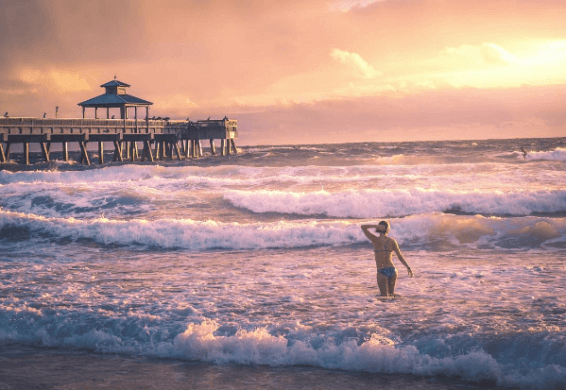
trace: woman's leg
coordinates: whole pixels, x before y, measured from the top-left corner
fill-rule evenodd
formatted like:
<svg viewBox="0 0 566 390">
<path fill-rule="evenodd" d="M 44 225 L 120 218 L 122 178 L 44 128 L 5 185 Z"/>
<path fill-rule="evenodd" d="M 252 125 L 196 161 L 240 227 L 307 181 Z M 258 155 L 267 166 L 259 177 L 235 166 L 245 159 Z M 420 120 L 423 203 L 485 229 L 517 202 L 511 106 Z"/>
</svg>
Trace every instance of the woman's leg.
<svg viewBox="0 0 566 390">
<path fill-rule="evenodd" d="M 394 296 L 394 291 L 397 277 L 398 275 L 396 271 L 392 276 L 392 277 L 387 279 L 387 283 L 388 293 L 389 296 Z"/>
<path fill-rule="evenodd" d="M 377 283 L 379 287 L 381 296 L 387 296 L 389 295 L 388 278 L 383 275 L 379 273 L 377 273 Z"/>
</svg>

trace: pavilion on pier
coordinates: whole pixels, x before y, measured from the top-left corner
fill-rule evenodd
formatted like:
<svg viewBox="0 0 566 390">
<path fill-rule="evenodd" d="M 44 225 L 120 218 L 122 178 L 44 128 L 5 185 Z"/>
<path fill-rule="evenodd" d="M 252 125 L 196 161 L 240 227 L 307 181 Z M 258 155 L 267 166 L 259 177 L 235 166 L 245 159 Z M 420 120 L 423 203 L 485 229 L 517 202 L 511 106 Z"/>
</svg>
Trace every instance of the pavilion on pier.
<svg viewBox="0 0 566 390">
<path fill-rule="evenodd" d="M 134 108 L 134 118 L 138 120 L 138 107 L 145 107 L 146 114 L 145 119 L 149 118 L 149 106 L 153 104 L 153 103 L 128 94 L 125 89 L 131 86 L 115 79 L 101 85 L 104 88 L 106 93 L 77 104 L 82 107 L 83 120 L 85 117 L 85 112 L 86 108 L 94 108 L 95 119 L 98 119 L 98 108 L 106 109 L 106 118 L 110 120 L 110 108 L 120 108 L 120 119 L 128 119 L 128 109 L 132 107 Z"/>
</svg>

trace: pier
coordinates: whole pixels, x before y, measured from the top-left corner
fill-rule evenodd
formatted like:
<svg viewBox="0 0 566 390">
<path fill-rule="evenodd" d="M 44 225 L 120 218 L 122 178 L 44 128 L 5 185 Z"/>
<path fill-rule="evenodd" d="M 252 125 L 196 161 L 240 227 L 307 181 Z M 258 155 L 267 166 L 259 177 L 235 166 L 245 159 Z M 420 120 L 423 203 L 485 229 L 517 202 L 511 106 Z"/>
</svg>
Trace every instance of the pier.
<svg viewBox="0 0 566 390">
<path fill-rule="evenodd" d="M 149 107 L 152 103 L 125 93 L 129 85 L 116 80 L 101 85 L 107 90 L 104 94 L 78 104 L 82 107 L 83 119 L 61 119 L 4 117 L 0 118 L 0 163 L 8 163 L 15 144 L 23 144 L 23 157 L 20 162 L 24 164 L 30 164 L 30 145 L 38 145 L 43 160 L 47 162 L 51 161 L 51 145 L 60 143 L 63 161 L 69 161 L 69 144 L 77 145 L 80 152 L 79 162 L 90 166 L 89 146 L 96 144 L 99 165 L 105 163 L 105 145 L 110 145 L 113 152 L 111 161 L 151 161 L 193 158 L 203 157 L 202 141 L 210 142 L 210 155 L 226 156 L 238 152 L 234 140 L 238 138 L 237 121 L 233 119 L 187 121 L 171 120 L 167 118 L 149 118 Z M 110 117 L 110 109 L 120 109 L 120 119 L 115 119 Z M 90 119 L 85 117 L 87 108 L 94 108 L 94 118 Z M 138 119 L 138 108 L 145 108 L 145 119 Z M 99 109 L 106 111 L 106 118 L 98 118 Z M 128 118 L 128 110 L 134 107 L 134 118 Z M 220 141 L 219 150 L 216 146 L 215 139 Z"/>
</svg>

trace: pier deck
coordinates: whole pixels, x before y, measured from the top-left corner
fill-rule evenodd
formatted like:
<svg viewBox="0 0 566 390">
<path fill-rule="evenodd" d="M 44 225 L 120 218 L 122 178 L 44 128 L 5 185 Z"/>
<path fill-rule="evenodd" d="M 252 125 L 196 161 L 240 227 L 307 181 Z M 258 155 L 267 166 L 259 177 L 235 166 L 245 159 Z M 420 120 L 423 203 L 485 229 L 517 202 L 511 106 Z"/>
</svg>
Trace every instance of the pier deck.
<svg viewBox="0 0 566 390">
<path fill-rule="evenodd" d="M 80 162 L 90 164 L 88 149 L 88 143 L 96 142 L 98 146 L 99 163 L 104 164 L 104 142 L 112 142 L 114 147 L 113 161 L 123 161 L 124 157 L 132 161 L 150 161 L 172 159 L 175 155 L 178 159 L 199 157 L 203 156 L 201 140 L 209 140 L 211 155 L 217 155 L 214 140 L 221 139 L 220 153 L 222 156 L 237 152 L 234 141 L 237 137 L 237 121 L 228 119 L 191 122 L 187 121 L 112 119 L 52 119 L 30 118 L 0 118 L 0 163 L 10 162 L 10 149 L 13 144 L 23 144 L 23 163 L 29 164 L 30 144 L 39 144 L 44 161 L 50 161 L 50 148 L 53 143 L 62 144 L 63 160 L 68 161 L 68 143 L 77 143 L 81 151 Z M 138 142 L 143 146 L 141 157 L 138 150 Z M 155 145 L 153 152 L 151 145 Z"/>
</svg>

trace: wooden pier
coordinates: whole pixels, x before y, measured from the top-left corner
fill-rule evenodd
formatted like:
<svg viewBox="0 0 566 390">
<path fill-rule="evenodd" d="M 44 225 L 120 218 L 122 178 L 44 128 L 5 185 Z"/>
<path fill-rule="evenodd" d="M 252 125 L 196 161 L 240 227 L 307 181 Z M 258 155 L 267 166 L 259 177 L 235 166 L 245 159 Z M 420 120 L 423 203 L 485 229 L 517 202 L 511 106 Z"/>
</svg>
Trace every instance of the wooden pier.
<svg viewBox="0 0 566 390">
<path fill-rule="evenodd" d="M 91 143 L 97 143 L 98 163 L 105 164 L 104 151 L 105 143 L 111 143 L 113 148 L 113 161 L 152 161 L 177 158 L 181 159 L 202 157 L 203 153 L 201 141 L 206 140 L 210 142 L 210 155 L 217 155 L 215 140 L 220 140 L 220 155 L 225 156 L 237 152 L 234 139 L 237 139 L 237 121 L 226 118 L 221 120 L 185 121 L 153 120 L 148 118 L 143 120 L 133 119 L 54 119 L 29 118 L 0 118 L 0 163 L 9 163 L 14 144 L 23 144 L 23 164 L 30 164 L 30 144 L 39 145 L 42 159 L 49 162 L 51 158 L 51 144 L 62 144 L 62 160 L 69 161 L 69 144 L 77 144 L 80 151 L 80 162 L 89 165 L 91 164 L 88 147 Z"/>
<path fill-rule="evenodd" d="M 212 156 L 217 154 L 214 140 L 220 139 L 220 155 L 224 156 L 237 152 L 234 140 L 237 138 L 237 121 L 226 118 L 221 120 L 185 121 L 171 121 L 167 118 L 149 118 L 149 108 L 153 103 L 131 95 L 126 90 L 131 86 L 115 78 L 101 85 L 105 93 L 77 104 L 82 107 L 82 119 L 11 118 L 7 116 L 0 118 L 0 163 L 9 163 L 12 145 L 23 144 L 23 163 L 30 164 L 30 143 L 39 145 L 43 159 L 49 163 L 51 147 L 53 143 L 62 145 L 62 159 L 69 162 L 69 153 L 68 144 L 76 143 L 80 151 L 80 163 L 91 165 L 88 148 L 89 143 L 98 143 L 98 164 L 104 164 L 104 143 L 113 143 L 113 161 L 152 161 L 177 158 L 177 159 L 203 157 L 201 140 L 209 140 Z M 86 119 L 86 109 L 94 109 L 94 119 Z M 114 119 L 109 110 L 119 109 L 120 119 Z M 138 119 L 138 109 L 145 109 L 145 119 Z M 134 108 L 134 118 L 129 120 L 128 115 L 130 108 Z M 106 119 L 98 119 L 99 110 L 106 113 Z M 141 154 L 138 145 L 142 147 Z"/>
</svg>

